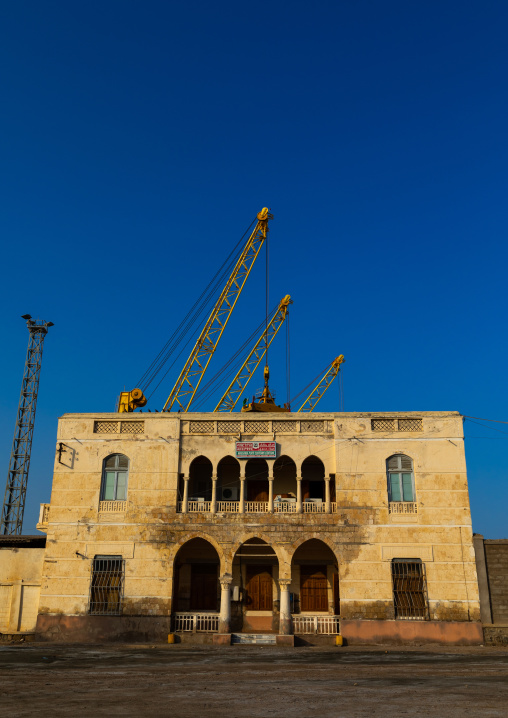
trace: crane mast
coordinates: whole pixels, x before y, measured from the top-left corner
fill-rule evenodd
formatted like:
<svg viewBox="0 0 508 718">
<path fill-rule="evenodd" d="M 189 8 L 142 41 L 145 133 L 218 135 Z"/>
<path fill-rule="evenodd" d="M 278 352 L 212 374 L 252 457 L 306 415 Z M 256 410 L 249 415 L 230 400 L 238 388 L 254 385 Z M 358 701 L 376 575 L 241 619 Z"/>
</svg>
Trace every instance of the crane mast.
<svg viewBox="0 0 508 718">
<path fill-rule="evenodd" d="M 298 412 L 312 412 L 316 406 L 328 389 L 340 370 L 340 365 L 345 362 L 344 356 L 341 355 L 334 359 L 327 371 L 299 409 Z"/>
<path fill-rule="evenodd" d="M 54 323 L 31 319 L 31 315 L 27 314 L 22 316 L 26 321 L 29 332 L 29 339 L 14 434 L 3 506 L 2 511 L 0 533 L 4 535 L 21 535 L 28 477 L 40 374 L 44 340 L 49 329 Z"/>
<path fill-rule="evenodd" d="M 268 209 L 264 208 L 257 215 L 257 223 L 244 248 L 192 351 L 164 406 L 162 411 L 171 411 L 174 405 L 178 406 L 179 411 L 188 411 L 197 390 L 243 288 L 261 248 L 268 234 L 268 220 L 273 218 Z"/>
<path fill-rule="evenodd" d="M 281 301 L 269 324 L 263 332 L 224 394 L 217 405 L 214 411 L 220 412 L 233 411 L 240 397 L 240 395 L 245 389 L 253 375 L 257 369 L 266 352 L 286 318 L 288 311 L 288 307 L 292 302 L 290 296 L 286 295 Z"/>
</svg>

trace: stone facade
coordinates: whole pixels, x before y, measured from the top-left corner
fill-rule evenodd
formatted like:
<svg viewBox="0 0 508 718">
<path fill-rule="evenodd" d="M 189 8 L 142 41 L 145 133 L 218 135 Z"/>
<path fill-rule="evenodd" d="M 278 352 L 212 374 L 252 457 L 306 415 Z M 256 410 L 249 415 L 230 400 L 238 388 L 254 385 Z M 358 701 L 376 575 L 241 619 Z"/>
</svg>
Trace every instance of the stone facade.
<svg viewBox="0 0 508 718">
<path fill-rule="evenodd" d="M 12 638 L 25 636 L 35 631 L 38 611 L 41 577 L 46 540 L 44 536 L 0 536 L 0 635 Z"/>
<path fill-rule="evenodd" d="M 472 535 L 461 415 L 455 412 L 418 413 L 234 414 L 65 414 L 59 421 L 51 504 L 44 506 L 38 528 L 48 533 L 37 628 L 41 637 L 66 640 L 114 638 L 160 640 L 175 627 L 175 614 L 192 615 L 200 601 L 209 602 L 209 616 L 217 615 L 219 632 L 269 630 L 286 635 L 305 625 L 328 626 L 324 633 L 340 632 L 352 642 L 427 641 L 482 642 L 478 589 Z M 96 557 L 120 557 L 123 573 L 120 615 L 90 615 Z M 421 615 L 398 616 L 394 601 L 394 560 L 413 566 L 422 574 Z M 106 460 L 113 455 L 128 457 L 127 494 L 105 494 Z M 276 441 L 278 459 L 235 460 L 235 441 Z M 389 496 L 387 468 L 390 457 L 402 457 L 407 465 L 400 472 L 413 496 Z M 336 629 L 328 620 L 336 616 Z"/>
</svg>

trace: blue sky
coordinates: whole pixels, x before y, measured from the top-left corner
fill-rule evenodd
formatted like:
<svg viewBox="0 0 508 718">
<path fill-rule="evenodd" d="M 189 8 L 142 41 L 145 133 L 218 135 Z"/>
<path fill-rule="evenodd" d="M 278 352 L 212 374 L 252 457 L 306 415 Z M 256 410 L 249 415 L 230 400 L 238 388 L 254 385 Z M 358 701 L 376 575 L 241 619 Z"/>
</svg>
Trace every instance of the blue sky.
<svg viewBox="0 0 508 718">
<path fill-rule="evenodd" d="M 40 502 L 49 500 L 58 416 L 66 412 L 113 411 L 117 394 L 135 383 L 261 207 L 270 206 L 274 215 L 270 236 L 270 305 L 289 292 L 295 301 L 291 313 L 291 384 L 295 394 L 340 352 L 346 356 L 343 379 L 345 411 L 459 410 L 463 414 L 508 421 L 506 380 L 507 70 L 508 5 L 504 2 L 342 2 L 129 2 L 47 3 L 19 0 L 0 9 L 0 54 L 2 101 L 0 117 L 2 280 L 0 286 L 4 349 L 0 356 L 3 384 L 0 400 L 0 464 L 6 477 L 27 339 L 24 312 L 55 322 L 45 346 L 24 531 L 33 533 Z M 492 538 L 506 537 L 508 425 L 465 422 L 466 449 L 474 530 Z M 211 369 L 217 368 L 264 317 L 264 260 L 258 260 Z M 270 358 L 273 387 L 285 401 L 284 340 L 279 337 Z M 173 373 L 151 399 L 151 408 L 160 408 L 172 388 Z M 319 405 L 325 411 L 340 408 L 337 384 Z"/>
</svg>

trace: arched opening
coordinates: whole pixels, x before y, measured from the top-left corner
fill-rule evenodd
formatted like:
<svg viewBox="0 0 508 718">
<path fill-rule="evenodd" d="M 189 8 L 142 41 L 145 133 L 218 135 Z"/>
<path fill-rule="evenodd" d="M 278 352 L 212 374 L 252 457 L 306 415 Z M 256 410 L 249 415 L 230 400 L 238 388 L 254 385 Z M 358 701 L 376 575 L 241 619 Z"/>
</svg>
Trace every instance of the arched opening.
<svg viewBox="0 0 508 718">
<path fill-rule="evenodd" d="M 283 455 L 275 461 L 273 470 L 274 480 L 274 485 L 273 490 L 275 502 L 283 502 L 296 503 L 296 490 L 297 492 L 296 477 L 297 471 L 295 462 L 289 456 Z"/>
<path fill-rule="evenodd" d="M 265 632 L 275 630 L 278 617 L 278 590 L 277 586 L 278 572 L 278 559 L 272 547 L 260 538 L 251 538 L 240 546 L 234 555 L 232 570 L 232 620 L 233 630 L 248 632 Z"/>
<path fill-rule="evenodd" d="M 218 481 L 217 492 L 217 497 L 219 501 L 238 501 L 240 497 L 240 465 L 238 461 L 231 456 L 227 456 L 220 460 L 217 469 L 217 477 Z"/>
<path fill-rule="evenodd" d="M 316 503 L 322 503 L 325 499 L 325 489 L 324 482 L 325 470 L 323 462 L 315 456 L 309 456 L 302 462 L 302 497 L 304 501 L 308 501 Z"/>
<path fill-rule="evenodd" d="M 268 465 L 265 459 L 258 458 L 248 459 L 246 466 L 247 500 L 254 502 L 264 502 L 268 501 Z"/>
<path fill-rule="evenodd" d="M 201 538 L 194 538 L 185 543 L 179 550 L 174 560 L 174 577 L 173 608 L 175 612 L 203 611 L 208 612 L 217 612 L 219 608 L 220 593 L 219 576 L 220 561 L 216 550 L 212 544 Z"/>
<path fill-rule="evenodd" d="M 199 456 L 192 461 L 189 470 L 189 500 L 194 501 L 211 501 L 212 497 L 212 479 L 213 467 L 211 462 L 206 456 Z"/>
<path fill-rule="evenodd" d="M 340 601 L 337 558 L 334 553 L 325 543 L 318 539 L 309 539 L 296 550 L 292 560 L 292 581 L 290 589 L 292 596 L 292 611 L 296 614 L 323 614 L 340 615 Z"/>
</svg>

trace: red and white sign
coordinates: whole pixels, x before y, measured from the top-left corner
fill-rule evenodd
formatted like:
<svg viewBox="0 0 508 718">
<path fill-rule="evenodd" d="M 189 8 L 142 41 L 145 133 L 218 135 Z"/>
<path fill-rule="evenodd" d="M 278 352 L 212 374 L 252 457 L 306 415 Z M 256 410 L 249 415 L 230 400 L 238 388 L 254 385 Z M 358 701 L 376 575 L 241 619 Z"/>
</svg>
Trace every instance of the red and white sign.
<svg viewBox="0 0 508 718">
<path fill-rule="evenodd" d="M 236 458 L 250 458 L 254 457 L 269 458 L 276 458 L 276 441 L 247 441 L 243 442 L 236 442 Z"/>
</svg>

